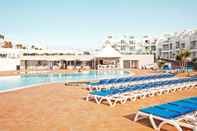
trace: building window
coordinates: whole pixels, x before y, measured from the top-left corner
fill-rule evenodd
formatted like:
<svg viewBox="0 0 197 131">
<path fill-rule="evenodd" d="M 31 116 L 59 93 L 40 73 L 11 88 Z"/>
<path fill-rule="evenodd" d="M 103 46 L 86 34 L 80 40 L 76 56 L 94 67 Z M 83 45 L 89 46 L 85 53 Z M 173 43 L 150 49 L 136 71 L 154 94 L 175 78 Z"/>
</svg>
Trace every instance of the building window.
<svg viewBox="0 0 197 131">
<path fill-rule="evenodd" d="M 172 43 L 170 43 L 170 49 L 172 49 Z"/>
<path fill-rule="evenodd" d="M 154 51 L 156 50 L 156 46 L 151 46 L 151 50 Z"/>
<path fill-rule="evenodd" d="M 163 50 L 169 50 L 169 45 L 165 44 L 164 46 L 163 44 Z"/>
<path fill-rule="evenodd" d="M 168 52 L 164 52 L 163 54 L 163 58 L 164 58 L 168 59 L 169 57 L 169 53 Z"/>
<path fill-rule="evenodd" d="M 149 44 L 150 43 L 149 40 L 145 40 L 145 43 Z"/>
<path fill-rule="evenodd" d="M 176 49 L 180 48 L 180 44 L 177 40 L 176 45 Z"/>
<path fill-rule="evenodd" d="M 191 41 L 190 44 L 190 49 L 196 49 L 197 47 L 197 41 Z"/>
<path fill-rule="evenodd" d="M 126 42 L 123 40 L 121 40 L 120 43 L 123 44 Z"/>
<path fill-rule="evenodd" d="M 185 48 L 185 43 L 181 43 L 181 48 Z"/>
<path fill-rule="evenodd" d="M 6 58 L 7 56 L 7 54 L 0 54 L 0 58 Z"/>
<path fill-rule="evenodd" d="M 134 44 L 134 41 L 131 41 L 130 39 L 129 44 L 133 45 L 131 44 Z"/>
<path fill-rule="evenodd" d="M 192 52 L 192 57 L 195 58 L 196 58 L 196 56 L 197 52 Z"/>
<path fill-rule="evenodd" d="M 170 58 L 173 58 L 174 57 L 173 52 L 170 52 Z"/>
<path fill-rule="evenodd" d="M 163 55 L 162 54 L 161 50 L 162 51 L 163 50 L 159 49 L 159 56 Z"/>
</svg>

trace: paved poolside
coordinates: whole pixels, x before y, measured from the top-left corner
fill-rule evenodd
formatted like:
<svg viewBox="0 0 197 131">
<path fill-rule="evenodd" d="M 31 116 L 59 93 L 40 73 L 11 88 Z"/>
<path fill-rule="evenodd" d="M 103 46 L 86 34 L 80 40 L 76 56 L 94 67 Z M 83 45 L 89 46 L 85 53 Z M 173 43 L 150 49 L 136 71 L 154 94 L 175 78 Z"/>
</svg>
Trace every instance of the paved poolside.
<svg viewBox="0 0 197 131">
<path fill-rule="evenodd" d="M 197 96 L 197 89 L 191 89 L 183 92 L 183 91 L 168 95 L 158 96 L 141 100 L 134 102 L 129 102 L 125 104 L 121 105 L 117 105 L 116 107 L 112 108 L 104 104 L 98 105 L 93 102 L 88 102 L 83 100 L 83 96 L 86 96 L 87 92 L 86 90 L 74 87 L 66 87 L 61 83 L 57 84 L 52 84 L 46 85 L 5 93 L 0 93 L 0 105 L 1 109 L 0 114 L 0 131 L 153 131 L 153 130 L 146 121 L 143 125 L 142 123 L 137 123 L 132 120 L 134 114 L 138 109 L 142 107 L 147 106 L 158 103 L 162 103 L 183 98 L 191 96 Z"/>
</svg>

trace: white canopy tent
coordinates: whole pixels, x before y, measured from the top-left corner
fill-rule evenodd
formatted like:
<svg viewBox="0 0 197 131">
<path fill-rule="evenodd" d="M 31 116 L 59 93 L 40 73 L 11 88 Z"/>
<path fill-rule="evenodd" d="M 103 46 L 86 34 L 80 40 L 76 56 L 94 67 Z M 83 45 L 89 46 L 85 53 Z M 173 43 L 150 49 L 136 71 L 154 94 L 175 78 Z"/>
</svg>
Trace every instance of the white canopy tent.
<svg viewBox="0 0 197 131">
<path fill-rule="evenodd" d="M 117 58 L 121 57 L 121 55 L 118 51 L 111 47 L 111 45 L 107 44 L 109 45 L 107 45 L 101 50 L 97 52 L 96 51 L 95 57 L 98 58 Z"/>
<path fill-rule="evenodd" d="M 99 51 L 95 53 L 94 58 L 94 68 L 98 67 L 96 68 L 99 69 L 105 69 L 109 68 L 107 69 L 118 68 L 119 66 L 119 60 L 121 56 L 122 58 L 122 55 L 109 44 L 106 45 L 106 46 Z"/>
</svg>

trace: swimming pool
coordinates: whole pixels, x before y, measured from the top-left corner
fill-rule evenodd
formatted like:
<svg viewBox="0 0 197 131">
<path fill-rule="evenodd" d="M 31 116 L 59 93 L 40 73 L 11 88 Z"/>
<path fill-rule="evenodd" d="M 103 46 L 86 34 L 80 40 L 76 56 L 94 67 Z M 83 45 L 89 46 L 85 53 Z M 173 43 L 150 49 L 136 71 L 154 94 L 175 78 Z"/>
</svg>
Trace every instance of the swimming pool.
<svg viewBox="0 0 197 131">
<path fill-rule="evenodd" d="M 90 80 L 106 78 L 111 78 L 118 77 L 127 76 L 130 74 L 126 71 L 116 70 L 118 71 L 102 71 L 104 72 L 93 71 L 81 73 L 58 73 L 40 74 L 32 74 L 16 76 L 6 77 L 0 77 L 0 92 L 23 88 L 25 87 L 29 87 L 33 85 L 48 83 L 56 82 L 75 81 L 86 80 Z"/>
</svg>

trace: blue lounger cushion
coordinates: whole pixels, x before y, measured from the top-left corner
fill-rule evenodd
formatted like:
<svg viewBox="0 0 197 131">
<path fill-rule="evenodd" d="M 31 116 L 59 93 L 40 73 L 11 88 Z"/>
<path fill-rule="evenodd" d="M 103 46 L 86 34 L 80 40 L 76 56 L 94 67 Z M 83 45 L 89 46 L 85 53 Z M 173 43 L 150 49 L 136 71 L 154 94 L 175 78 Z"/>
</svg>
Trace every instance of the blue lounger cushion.
<svg viewBox="0 0 197 131">
<path fill-rule="evenodd" d="M 197 104 L 190 103 L 186 102 L 183 100 L 179 101 L 177 101 L 170 103 L 173 104 L 187 108 L 191 109 L 192 111 L 197 110 Z"/>
<path fill-rule="evenodd" d="M 191 98 L 191 100 L 187 99 L 183 101 L 189 103 L 196 105 L 197 105 L 197 101 L 196 100 L 192 100 Z"/>
<path fill-rule="evenodd" d="M 106 79 L 100 80 L 100 81 L 93 84 L 92 83 L 88 83 L 88 85 L 97 86 L 108 84 L 118 83 L 127 82 L 135 81 L 146 80 L 159 78 L 163 78 L 172 77 L 176 75 L 170 74 L 161 74 L 159 75 L 154 75 L 144 76 L 132 77 L 118 78 Z"/>
<path fill-rule="evenodd" d="M 140 109 L 140 111 L 146 113 L 154 115 L 160 117 L 164 118 L 169 119 L 175 118 L 186 114 L 197 110 L 197 97 L 193 97 L 189 98 L 168 103 L 154 106 L 146 108 Z"/>
<path fill-rule="evenodd" d="M 177 117 L 181 115 L 181 113 L 177 112 L 168 111 L 157 107 L 158 106 L 153 106 L 155 107 L 151 107 L 142 109 L 139 110 L 142 112 L 150 114 L 164 118 L 169 119 Z"/>
<path fill-rule="evenodd" d="M 191 97 L 193 98 L 189 98 L 196 101 L 197 101 L 197 97 Z"/>
<path fill-rule="evenodd" d="M 164 109 L 167 110 L 175 112 L 180 112 L 178 113 L 185 114 L 191 112 L 191 110 L 190 109 L 179 106 L 174 105 L 169 103 L 170 104 L 165 104 L 159 105 L 159 107 Z"/>
<path fill-rule="evenodd" d="M 112 94 L 112 91 L 110 90 L 104 90 L 100 91 L 92 92 L 90 94 L 101 96 L 106 96 Z"/>
<path fill-rule="evenodd" d="M 197 104 L 197 100 L 189 99 L 186 101 L 189 102 L 193 104 Z"/>
</svg>

